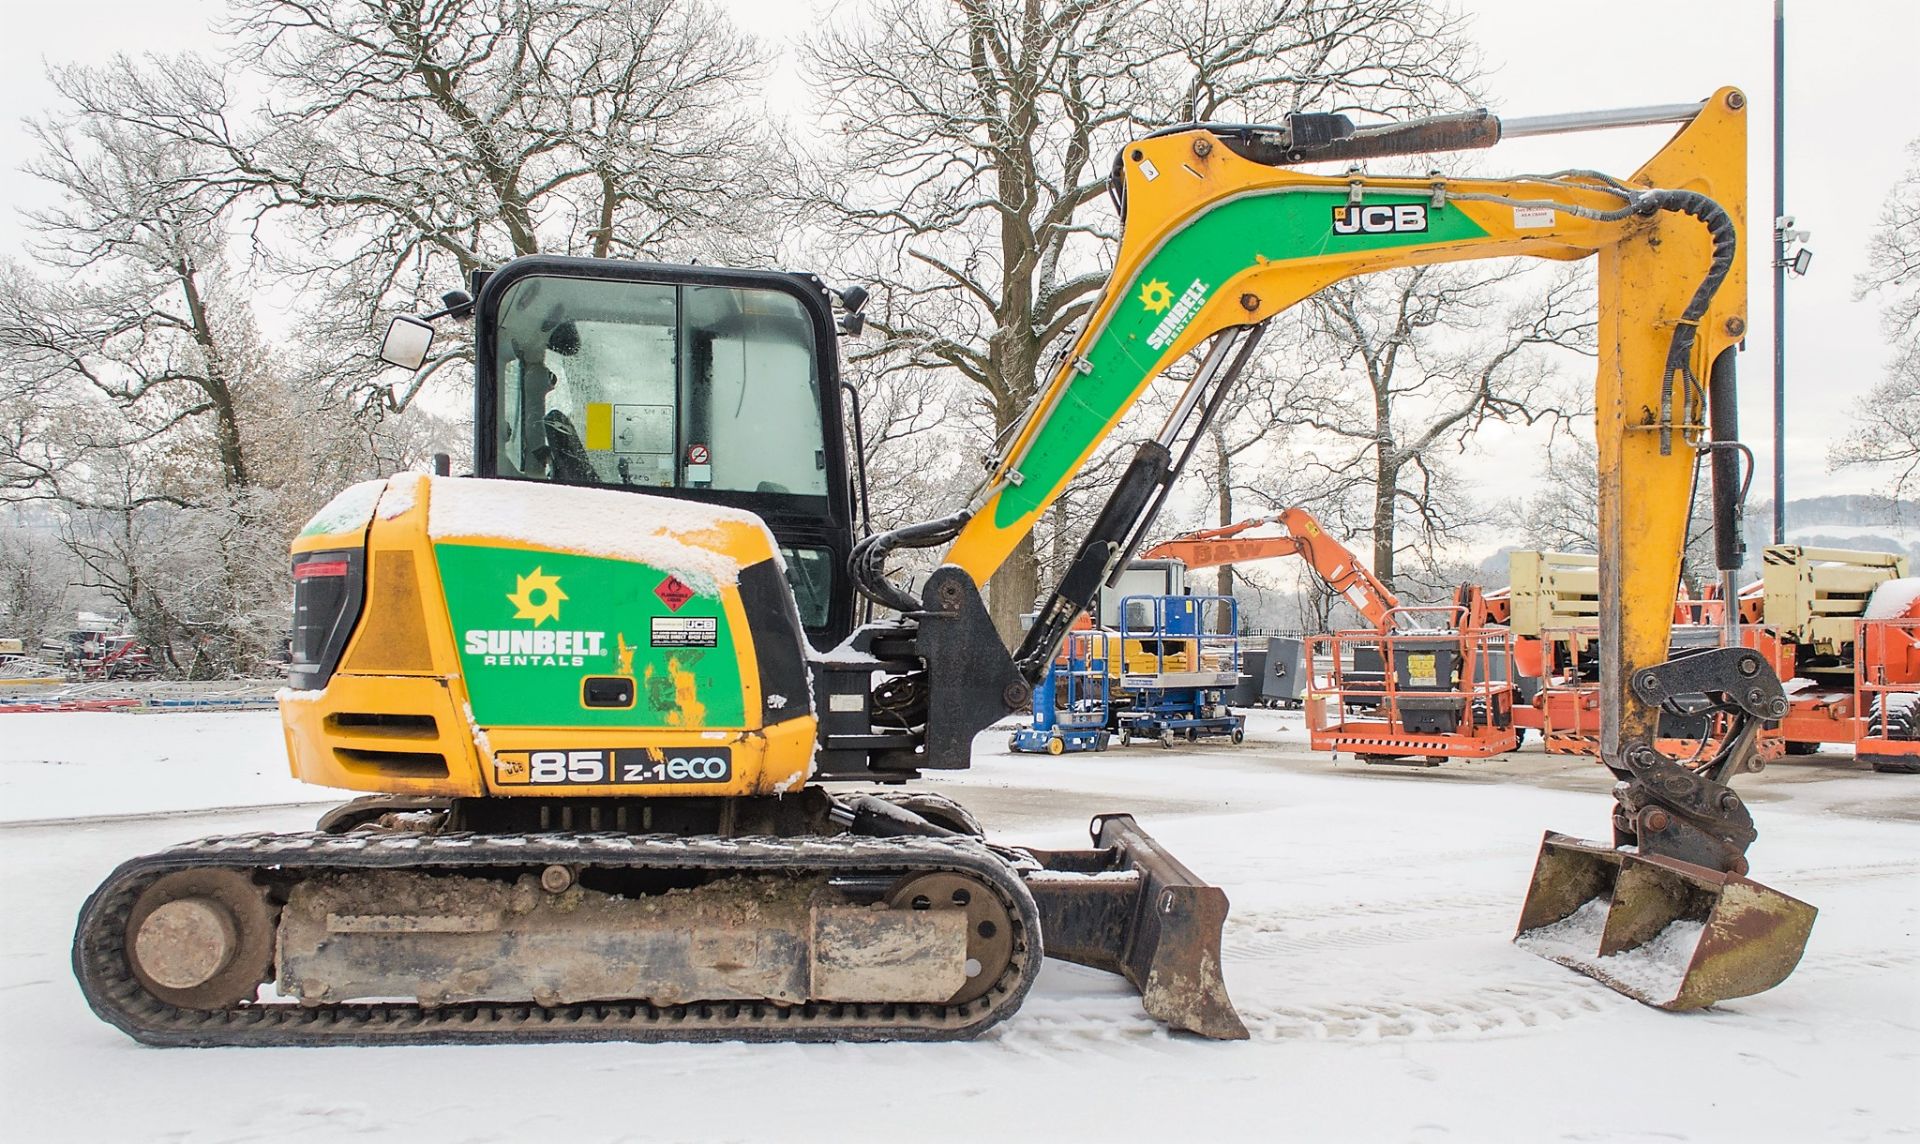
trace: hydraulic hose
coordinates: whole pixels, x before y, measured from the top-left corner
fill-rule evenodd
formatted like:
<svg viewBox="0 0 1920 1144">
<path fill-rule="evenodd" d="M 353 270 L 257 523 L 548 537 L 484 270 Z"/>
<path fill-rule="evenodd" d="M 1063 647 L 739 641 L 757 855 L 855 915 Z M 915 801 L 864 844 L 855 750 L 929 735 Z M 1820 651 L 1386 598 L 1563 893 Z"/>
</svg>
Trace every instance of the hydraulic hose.
<svg viewBox="0 0 1920 1144">
<path fill-rule="evenodd" d="M 856 590 L 877 604 L 904 613 L 919 611 L 923 605 L 921 600 L 886 577 L 886 563 L 892 552 L 904 548 L 926 548 L 945 544 L 955 539 L 970 518 L 971 513 L 963 511 L 944 518 L 918 523 L 867 537 L 854 546 L 850 561 L 850 572 Z"/>
<path fill-rule="evenodd" d="M 1459 193 L 1452 196 L 1456 201 L 1488 201 L 1518 207 L 1541 207 L 1600 222 L 1617 222 L 1632 215 L 1650 216 L 1662 210 L 1686 215 L 1705 223 L 1713 246 L 1708 268 L 1676 323 L 1663 371 L 1660 422 L 1661 453 L 1670 453 L 1674 410 L 1673 393 L 1675 376 L 1685 380 L 1691 392 L 1698 393 L 1701 387 L 1689 364 L 1699 324 L 1729 272 L 1737 252 L 1737 231 L 1732 218 L 1717 202 L 1699 192 L 1667 189 L 1635 190 L 1611 180 L 1604 180 L 1604 189 L 1627 200 L 1622 207 L 1604 211 L 1556 200 L 1528 200 L 1488 193 Z"/>
<path fill-rule="evenodd" d="M 1669 349 L 1662 380 L 1661 415 L 1661 446 L 1663 455 L 1671 450 L 1674 376 L 1683 377 L 1694 392 L 1701 387 L 1691 369 L 1690 361 L 1699 323 L 1731 267 L 1737 250 L 1737 232 L 1732 219 L 1715 201 L 1695 191 L 1654 190 L 1638 196 L 1638 208 L 1645 215 L 1666 209 L 1696 218 L 1706 225 L 1714 247 L 1708 270 L 1679 319 Z"/>
</svg>

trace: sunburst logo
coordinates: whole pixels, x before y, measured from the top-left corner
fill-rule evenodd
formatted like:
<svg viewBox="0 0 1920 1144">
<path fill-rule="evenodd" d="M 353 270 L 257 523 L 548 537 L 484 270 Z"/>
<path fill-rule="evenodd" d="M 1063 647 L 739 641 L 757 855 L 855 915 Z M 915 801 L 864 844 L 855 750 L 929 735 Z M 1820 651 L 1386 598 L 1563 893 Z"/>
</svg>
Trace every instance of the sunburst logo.
<svg viewBox="0 0 1920 1144">
<path fill-rule="evenodd" d="M 1169 284 L 1165 281 L 1155 279 L 1145 283 L 1139 295 L 1139 300 L 1148 311 L 1157 314 L 1164 313 L 1172 303 L 1173 297 Z"/>
<path fill-rule="evenodd" d="M 530 574 L 516 577 L 516 590 L 506 597 L 515 607 L 514 619 L 530 620 L 536 628 L 549 619 L 558 620 L 560 602 L 569 598 L 560 588 L 558 576 L 544 575 L 540 567 L 536 567 Z"/>
</svg>

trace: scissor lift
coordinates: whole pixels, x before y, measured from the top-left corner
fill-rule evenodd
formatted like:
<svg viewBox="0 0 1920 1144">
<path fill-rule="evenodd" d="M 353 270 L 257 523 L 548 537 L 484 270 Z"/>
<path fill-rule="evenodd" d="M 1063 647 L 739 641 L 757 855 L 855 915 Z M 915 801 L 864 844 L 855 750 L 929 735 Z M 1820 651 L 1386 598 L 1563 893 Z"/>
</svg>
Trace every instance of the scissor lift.
<svg viewBox="0 0 1920 1144">
<path fill-rule="evenodd" d="M 1032 724 L 1011 734 L 1008 746 L 1015 751 L 1058 755 L 1071 751 L 1103 751 L 1109 746 L 1113 713 L 1109 647 L 1113 644 L 1112 632 L 1088 630 L 1069 632 L 1062 654 L 1032 693 Z"/>
<path fill-rule="evenodd" d="M 1122 747 L 1136 738 L 1154 739 L 1169 749 L 1177 738 L 1225 737 L 1236 744 L 1244 740 L 1244 718 L 1226 707 L 1225 697 L 1240 681 L 1237 603 L 1231 596 L 1181 595 L 1177 596 L 1128 596 L 1122 602 L 1118 635 L 1121 649 L 1120 682 L 1126 701 L 1116 709 L 1115 719 Z M 1210 614 L 1220 620 L 1220 633 L 1207 634 L 1205 621 Z"/>
</svg>

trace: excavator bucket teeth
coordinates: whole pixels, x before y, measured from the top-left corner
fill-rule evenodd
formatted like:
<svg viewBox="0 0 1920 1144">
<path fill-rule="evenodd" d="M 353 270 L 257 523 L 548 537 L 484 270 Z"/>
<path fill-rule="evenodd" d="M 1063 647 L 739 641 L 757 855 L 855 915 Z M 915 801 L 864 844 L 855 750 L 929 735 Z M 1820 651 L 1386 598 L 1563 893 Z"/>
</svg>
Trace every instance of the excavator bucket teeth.
<svg viewBox="0 0 1920 1144">
<path fill-rule="evenodd" d="M 1228 998 L 1220 966 L 1222 929 L 1229 909 L 1225 892 L 1204 882 L 1168 853 L 1127 814 L 1096 817 L 1090 827 L 1096 850 L 1028 851 L 1038 865 L 1021 870 L 1040 910 L 1045 955 L 1123 975 L 1135 986 L 1149 1015 L 1175 1029 L 1217 1039 L 1246 1039 L 1249 1034 Z"/>
<path fill-rule="evenodd" d="M 1547 831 L 1514 941 L 1521 947 L 1594 978 L 1624 994 L 1659 1008 L 1681 1012 L 1764 991 L 1786 979 L 1800 960 L 1817 911 L 1812 906 L 1743 877 L 1660 856 L 1637 854 Z"/>
</svg>

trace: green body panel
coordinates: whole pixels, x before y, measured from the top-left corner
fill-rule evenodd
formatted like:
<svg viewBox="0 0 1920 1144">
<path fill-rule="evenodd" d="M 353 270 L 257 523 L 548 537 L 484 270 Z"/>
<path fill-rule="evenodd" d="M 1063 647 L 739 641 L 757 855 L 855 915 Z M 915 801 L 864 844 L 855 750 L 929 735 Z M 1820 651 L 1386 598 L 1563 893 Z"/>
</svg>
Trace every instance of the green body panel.
<svg viewBox="0 0 1920 1144">
<path fill-rule="evenodd" d="M 1486 231 L 1458 208 L 1428 209 L 1426 231 L 1335 234 L 1332 213 L 1349 205 L 1345 197 L 1320 193 L 1258 193 L 1225 202 L 1203 213 L 1173 234 L 1130 281 L 1111 285 L 1121 292 L 1106 322 L 1084 355 L 1091 369 L 1073 379 L 1019 465 L 1022 483 L 1001 488 L 995 502 L 994 526 L 1007 529 L 1045 502 L 1066 478 L 1084 450 L 1102 435 L 1146 381 L 1167 364 L 1167 349 L 1224 282 L 1261 263 L 1303 259 L 1330 253 L 1444 243 L 1486 236 Z M 1430 203 L 1425 195 L 1367 194 L 1360 206 Z"/>
<path fill-rule="evenodd" d="M 480 726 L 668 728 L 686 727 L 743 728 L 745 703 L 734 633 L 717 594 L 689 593 L 675 610 L 657 592 L 670 574 L 638 562 L 479 545 L 435 544 L 437 562 L 474 717 Z M 629 709 L 589 708 L 582 703 L 582 683 L 588 676 L 630 675 L 635 681 L 635 704 Z M 673 646 L 695 628 L 694 646 Z M 673 632 L 657 632 L 657 619 Z"/>
</svg>

